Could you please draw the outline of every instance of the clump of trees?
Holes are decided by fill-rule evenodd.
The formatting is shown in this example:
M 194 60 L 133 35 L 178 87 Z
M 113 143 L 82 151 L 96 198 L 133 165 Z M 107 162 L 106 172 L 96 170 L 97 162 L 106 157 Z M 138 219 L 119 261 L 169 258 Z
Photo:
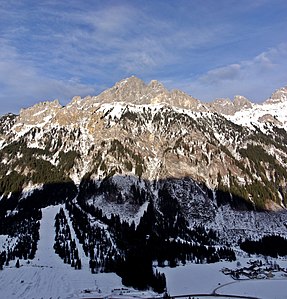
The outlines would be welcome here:
M 64 211 L 61 207 L 60 212 L 55 215 L 55 232 L 56 232 L 54 245 L 55 253 L 59 255 L 61 259 L 63 259 L 64 263 L 68 263 L 69 264 L 76 269 L 81 269 L 82 267 L 81 259 L 79 257 L 79 253 L 74 238 L 72 240 L 70 228 Z
M 240 248 L 246 252 L 250 254 L 261 254 L 265 256 L 269 256 L 277 258 L 279 256 L 286 256 L 287 254 L 287 239 L 280 236 L 275 235 L 271 235 L 269 236 L 265 236 L 260 239 L 256 241 L 253 241 L 249 239 L 247 239 L 243 242 L 240 244 Z
M 4 250 L 0 254 L 0 268 L 3 268 L 4 263 L 7 267 L 11 261 L 16 259 L 25 259 L 23 260 L 34 259 L 37 248 L 37 244 L 40 237 L 39 234 L 40 223 L 39 221 L 42 217 L 41 210 L 34 209 L 34 210 L 27 211 L 21 210 L 17 213 L 9 216 L 4 217 L 0 217 L 0 234 L 8 235 L 16 238 L 16 242 L 13 246 L 9 246 Z

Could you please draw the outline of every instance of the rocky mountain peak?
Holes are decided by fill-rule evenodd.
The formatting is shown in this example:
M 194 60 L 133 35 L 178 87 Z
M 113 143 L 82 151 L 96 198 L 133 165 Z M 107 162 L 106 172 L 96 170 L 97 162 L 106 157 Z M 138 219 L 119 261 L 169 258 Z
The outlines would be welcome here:
M 126 78 L 116 83 L 112 89 L 117 89 L 115 90 L 124 89 L 133 89 L 137 90 L 142 89 L 145 87 L 145 82 L 142 80 L 135 76 L 130 76 L 132 77 Z
M 31 107 L 25 109 L 21 109 L 19 117 L 19 122 L 32 125 L 34 124 L 41 123 L 47 120 L 47 118 L 52 118 L 62 107 L 57 99 L 53 101 L 47 101 L 38 103 Z
M 162 83 L 156 80 L 152 80 L 147 84 L 139 78 L 132 76 L 132 77 L 122 80 L 118 82 L 111 88 L 105 91 L 96 97 L 95 98 L 96 103 L 103 103 L 122 102 L 142 105 L 143 104 L 151 104 L 164 103 L 173 106 L 181 108 L 191 109 L 197 111 L 199 106 L 205 106 L 197 100 L 183 92 L 178 90 L 168 91 Z M 204 111 L 208 110 L 205 107 Z
M 244 96 L 236 95 L 232 101 L 228 98 L 221 98 L 217 99 L 213 102 L 208 105 L 212 111 L 214 111 L 220 114 L 229 115 L 233 115 L 237 112 L 243 109 L 253 108 L 252 107 L 252 103 L 246 98 Z
M 73 100 L 66 106 L 75 106 L 73 105 L 78 106 L 83 102 L 83 99 L 79 96 L 75 96 L 71 99 Z
M 234 98 L 233 102 L 234 106 L 239 108 L 241 109 L 245 108 L 244 109 L 252 108 L 252 103 L 245 97 L 244 96 L 236 95 Z
M 208 109 L 205 105 L 198 100 L 187 94 L 179 90 L 174 90 L 170 91 L 166 89 L 164 85 L 160 82 L 156 80 L 152 80 L 147 84 L 139 78 L 132 76 L 132 77 L 122 80 L 117 83 L 111 88 L 105 91 L 95 98 L 95 102 L 102 103 L 123 102 L 142 105 L 143 104 L 153 104 L 162 103 L 177 107 L 179 108 L 190 109 L 194 111 L 207 111 Z
M 151 80 L 149 84 L 147 85 L 148 89 L 155 91 L 167 91 L 162 83 L 156 80 Z
M 189 109 L 193 111 L 199 111 L 203 112 L 205 111 L 209 111 L 209 108 L 199 100 L 179 90 L 172 90 L 170 94 L 171 98 L 170 100 L 170 104 L 177 107 L 187 109 Z
M 283 102 L 287 101 L 287 86 L 286 86 L 277 90 L 273 93 L 269 99 L 267 99 L 265 103 L 267 104 L 271 104 Z
M 140 101 L 142 94 L 143 94 L 146 87 L 145 82 L 140 79 L 134 76 L 127 78 L 118 82 L 112 87 L 103 92 L 99 95 L 96 97 L 96 101 L 102 103 L 119 102 L 140 103 Z

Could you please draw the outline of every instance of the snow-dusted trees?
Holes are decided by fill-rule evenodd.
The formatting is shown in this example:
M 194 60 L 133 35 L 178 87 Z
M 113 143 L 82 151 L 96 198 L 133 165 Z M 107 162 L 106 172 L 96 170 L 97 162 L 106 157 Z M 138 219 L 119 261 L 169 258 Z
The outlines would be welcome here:
M 63 259 L 64 263 L 68 263 L 69 264 L 76 269 L 81 269 L 81 261 L 79 257 L 78 250 L 76 246 L 75 240 L 71 238 L 71 233 L 70 229 L 64 210 L 61 208 L 58 214 L 56 214 L 55 219 L 55 232 L 56 232 L 54 248 L 56 253 Z
M 90 258 L 91 273 L 106 272 L 115 272 L 121 277 L 124 284 L 140 289 L 151 287 L 158 292 L 163 292 L 165 288 L 165 276 L 154 272 L 153 265 L 154 260 L 161 266 L 168 265 L 172 267 L 191 261 L 198 263 L 209 262 L 216 262 L 221 259 L 234 260 L 235 256 L 233 251 L 228 248 L 219 248 L 214 246 L 217 241 L 217 234 L 211 230 L 207 231 L 202 225 L 192 229 L 188 228 L 187 224 L 179 209 L 175 199 L 167 198 L 165 190 L 160 194 L 161 200 L 160 204 L 161 212 L 157 210 L 152 200 L 150 200 L 147 208 L 136 227 L 134 222 L 129 223 L 120 219 L 119 215 L 112 214 L 108 219 L 99 208 L 86 203 L 84 199 L 80 199 L 77 203 L 73 202 L 67 202 L 66 207 L 73 222 L 73 226 L 78 238 L 84 249 L 86 256 Z M 176 239 L 181 236 L 181 240 Z
M 105 228 L 105 225 L 101 225 L 91 224 L 90 220 L 87 213 L 82 209 L 78 206 L 72 203 L 66 203 L 66 208 L 68 209 L 69 213 L 73 220 L 73 226 L 76 234 L 79 241 L 82 245 L 86 256 L 90 258 L 90 267 L 92 273 L 105 272 L 116 272 L 121 259 L 121 254 L 113 244 L 110 237 Z M 93 208 L 93 212 L 98 216 L 97 219 L 102 219 L 102 212 L 97 212 Z M 112 216 L 110 222 L 117 223 Z M 111 232 L 116 234 L 118 230 L 113 230 L 111 227 Z M 105 216 L 105 222 L 109 222 L 108 220 Z
M 0 265 L 5 263 L 6 266 L 8 266 L 10 261 L 16 258 L 21 259 L 34 259 L 37 248 L 37 244 L 39 237 L 40 220 L 42 216 L 41 210 L 32 209 L 30 210 L 21 210 L 14 214 L 4 217 L 0 217 L 0 234 L 3 234 L 11 236 L 17 236 L 16 242 L 10 247 L 8 246 L 0 255 Z

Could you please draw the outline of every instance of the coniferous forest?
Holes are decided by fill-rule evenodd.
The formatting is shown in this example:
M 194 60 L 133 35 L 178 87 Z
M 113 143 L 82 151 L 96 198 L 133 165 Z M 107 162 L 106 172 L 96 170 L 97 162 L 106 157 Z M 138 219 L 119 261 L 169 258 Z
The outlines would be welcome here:
M 269 236 L 265 236 L 260 239 L 256 241 L 253 241 L 248 239 L 241 243 L 240 246 L 241 249 L 250 254 L 260 254 L 266 256 L 270 256 L 276 258 L 279 256 L 286 256 L 287 254 L 287 239 L 280 236 L 275 235 L 271 235 Z
M 5 250 L 0 252 L 0 268 L 2 269 L 4 264 L 9 267 L 11 261 L 15 261 L 15 259 L 22 259 L 26 260 L 34 258 L 37 248 L 37 244 L 39 237 L 40 220 L 42 216 L 41 210 L 33 209 L 31 210 L 20 210 L 17 214 L 4 217 L 0 217 L 0 234 L 11 236 L 17 236 L 17 241 L 15 245 L 13 244 Z
M 130 223 L 125 221 L 121 221 L 119 216 L 113 214 L 109 217 L 105 216 L 100 208 L 87 204 L 84 200 L 77 203 L 73 202 L 67 202 L 66 207 L 72 219 L 74 228 L 78 238 L 84 249 L 85 253 L 90 259 L 90 267 L 92 273 L 104 272 L 115 272 L 122 277 L 123 284 L 140 289 L 145 289 L 151 287 L 158 292 L 164 292 L 166 285 L 165 275 L 155 271 L 153 265 L 163 266 L 167 265 L 173 267 L 187 262 L 204 263 L 212 263 L 221 260 L 235 260 L 235 254 L 232 249 L 225 247 L 215 247 L 217 237 L 215 232 L 211 231 L 207 231 L 201 226 L 197 227 L 192 230 L 187 229 L 184 217 L 177 217 L 177 224 L 171 225 L 174 216 L 168 206 L 165 206 L 166 213 L 170 213 L 170 218 L 165 218 L 155 209 L 153 201 L 150 201 L 146 210 L 140 220 L 139 224 L 136 227 L 134 222 Z M 92 225 L 89 216 L 101 223 L 101 227 Z M 110 242 L 111 237 L 115 242 L 116 246 Z M 175 236 L 182 236 L 181 240 Z M 109 230 L 103 228 L 108 226 Z M 174 211 L 173 204 L 171 209 Z

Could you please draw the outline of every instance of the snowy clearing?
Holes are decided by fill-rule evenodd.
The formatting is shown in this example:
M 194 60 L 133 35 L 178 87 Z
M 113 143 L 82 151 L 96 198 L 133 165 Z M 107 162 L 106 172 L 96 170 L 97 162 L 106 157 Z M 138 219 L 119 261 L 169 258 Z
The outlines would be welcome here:
M 171 296 L 177 296 L 186 295 L 186 299 L 190 295 L 196 298 L 222 298 L 216 295 L 225 295 L 236 296 L 244 298 L 279 299 L 287 298 L 287 279 L 277 275 L 272 279 L 261 279 L 235 280 L 221 272 L 221 268 L 231 268 L 236 269 L 238 260 L 234 262 L 223 262 L 212 264 L 188 264 L 184 266 L 180 266 L 175 268 L 158 268 L 161 272 L 165 273 L 167 281 L 167 290 Z M 275 261 L 283 267 L 287 267 L 287 261 L 281 259 Z M 250 258 L 239 258 L 241 265 L 246 265 Z M 196 296 L 198 294 L 215 295 L 213 296 Z M 221 297 L 225 299 L 229 297 Z

